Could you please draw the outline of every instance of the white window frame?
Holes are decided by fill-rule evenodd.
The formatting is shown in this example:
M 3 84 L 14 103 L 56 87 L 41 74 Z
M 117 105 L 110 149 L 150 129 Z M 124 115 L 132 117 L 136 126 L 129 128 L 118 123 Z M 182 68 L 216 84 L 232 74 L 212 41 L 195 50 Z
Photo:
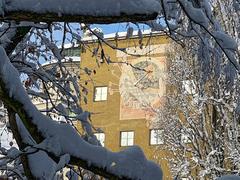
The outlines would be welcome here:
M 150 129 L 150 145 L 157 145 L 164 144 L 163 135 L 163 130 L 159 129 Z
M 96 86 L 98 87 L 94 87 L 94 101 L 96 102 L 101 101 L 105 101 L 107 100 L 108 92 L 108 87 L 106 86 Z
M 99 133 L 94 133 L 94 135 L 95 135 L 97 139 L 104 148 L 105 144 L 105 133 L 101 133 L 103 132 Z
M 121 131 L 120 134 L 120 145 L 121 147 L 132 146 L 134 145 L 134 131 Z

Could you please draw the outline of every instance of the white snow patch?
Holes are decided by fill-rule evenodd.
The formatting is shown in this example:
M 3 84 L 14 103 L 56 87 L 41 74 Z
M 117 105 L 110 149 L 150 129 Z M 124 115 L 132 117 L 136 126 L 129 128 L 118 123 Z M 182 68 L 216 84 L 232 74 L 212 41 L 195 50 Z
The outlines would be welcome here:
M 37 13 L 55 13 L 62 17 L 63 14 L 68 15 L 80 15 L 103 16 L 119 16 L 123 13 L 128 14 L 149 14 L 153 13 L 158 12 L 160 8 L 160 3 L 156 0 L 100 0 L 90 0 L 92 1 L 86 0 L 53 0 L 49 1 L 43 0 L 12 0 L 7 3 L 6 2 L 5 11 L 29 11 Z
M 205 27 L 207 27 L 208 23 L 209 22 L 207 17 L 203 11 L 202 9 L 193 7 L 193 5 L 191 1 L 185 0 L 180 0 L 181 4 L 184 6 L 184 10 L 185 10 L 192 20 L 201 25 Z
M 36 179 L 48 180 L 53 178 L 55 175 L 56 171 L 56 164 L 53 160 L 49 158 L 46 152 L 42 151 L 39 151 L 33 154 L 28 155 L 29 166 L 31 169 L 31 171 L 34 175 Z
M 223 176 L 217 179 L 218 180 L 240 180 L 240 176 L 232 175 L 226 175 L 224 176 Z
M 235 40 L 232 38 L 227 34 L 221 31 L 215 31 L 213 34 L 214 36 L 220 44 L 222 47 L 222 48 L 231 50 L 235 50 L 233 51 L 237 50 L 238 46 Z

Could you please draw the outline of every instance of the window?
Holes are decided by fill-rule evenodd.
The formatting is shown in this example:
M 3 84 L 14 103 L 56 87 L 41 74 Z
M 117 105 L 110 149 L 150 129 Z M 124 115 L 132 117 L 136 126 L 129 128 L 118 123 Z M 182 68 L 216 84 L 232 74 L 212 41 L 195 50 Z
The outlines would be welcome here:
M 81 54 L 80 49 L 79 47 L 75 48 L 68 48 L 63 50 L 64 57 L 65 56 L 69 56 L 67 57 L 76 56 L 80 56 L 80 52 Z
M 132 131 L 124 131 L 126 132 L 122 132 L 120 133 L 121 139 L 120 145 L 123 146 L 130 146 L 134 145 L 134 132 Z
M 157 129 L 153 129 L 151 130 L 150 131 L 150 145 L 154 145 L 161 144 L 165 143 L 163 141 L 163 130 Z
M 100 142 L 100 144 L 104 147 L 105 138 L 105 134 L 103 133 L 94 133 L 94 134 L 99 142 Z
M 94 94 L 95 92 L 94 97 L 94 101 L 102 101 L 107 100 L 107 89 L 109 88 L 105 87 L 95 87 Z

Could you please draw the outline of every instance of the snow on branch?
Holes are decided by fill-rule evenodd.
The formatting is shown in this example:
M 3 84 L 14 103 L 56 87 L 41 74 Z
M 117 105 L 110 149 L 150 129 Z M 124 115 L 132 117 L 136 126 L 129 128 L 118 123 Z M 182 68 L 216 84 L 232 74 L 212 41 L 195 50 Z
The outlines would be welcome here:
M 93 172 L 104 176 L 108 178 L 113 177 L 120 179 L 149 179 L 153 180 L 162 178 L 162 172 L 158 165 L 151 161 L 149 161 L 145 158 L 144 154 L 140 148 L 136 146 L 129 148 L 119 152 L 111 152 L 103 147 L 92 145 L 82 139 L 79 135 L 73 128 L 73 127 L 67 124 L 60 124 L 52 120 L 38 111 L 36 107 L 33 105 L 20 81 L 18 72 L 9 61 L 4 49 L 0 46 L 0 96 L 3 102 L 14 110 L 18 114 L 24 125 L 34 140 L 38 145 L 35 146 L 44 149 L 48 154 L 59 158 L 66 154 L 70 154 L 70 160 L 68 164 L 80 166 Z M 21 133 L 21 136 L 27 136 L 26 133 Z M 23 137 L 21 138 L 25 139 L 28 137 Z M 32 173 L 34 173 L 33 169 Z
M 197 8 L 193 7 L 193 6 L 192 2 L 191 2 L 184 0 L 179 0 L 179 1 L 187 14 L 191 17 L 192 20 L 198 24 L 203 25 L 201 26 L 207 27 L 208 25 L 208 19 L 207 17 L 201 8 Z
M 108 23 L 124 21 L 141 21 L 153 19 L 157 16 L 160 6 L 159 2 L 155 0 L 94 0 L 88 1 L 90 0 L 5 0 L 4 7 L 3 5 L 0 13 L 5 15 L 0 18 L 2 20 L 30 21 L 38 22 L 40 21 L 44 22 L 61 21 L 69 22 L 100 23 Z

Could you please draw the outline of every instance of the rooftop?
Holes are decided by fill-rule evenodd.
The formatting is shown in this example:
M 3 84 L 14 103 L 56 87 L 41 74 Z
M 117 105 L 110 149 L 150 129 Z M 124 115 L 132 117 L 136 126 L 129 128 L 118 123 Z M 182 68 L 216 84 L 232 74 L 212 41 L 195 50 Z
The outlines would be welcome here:
M 125 32 L 119 32 L 107 34 L 104 34 L 103 40 L 104 39 L 106 40 L 111 39 L 125 39 L 127 36 L 127 31 L 123 31 Z M 141 35 L 145 36 L 149 36 L 155 34 L 162 34 L 158 31 L 153 31 L 150 29 L 146 30 L 141 31 Z M 86 37 L 84 37 L 82 39 L 82 41 L 92 41 L 97 40 L 97 37 L 94 35 Z M 140 36 L 139 32 L 138 30 L 134 30 L 130 38 L 135 38 Z

